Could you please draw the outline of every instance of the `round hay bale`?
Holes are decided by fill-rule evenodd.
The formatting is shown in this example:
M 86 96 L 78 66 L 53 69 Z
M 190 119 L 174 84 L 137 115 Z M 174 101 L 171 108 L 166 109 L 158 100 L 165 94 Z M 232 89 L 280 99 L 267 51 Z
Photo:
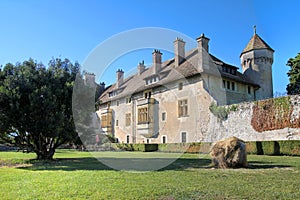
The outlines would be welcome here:
M 241 140 L 236 137 L 231 137 L 224 140 L 217 142 L 213 147 L 211 153 L 212 159 L 212 163 L 214 167 L 221 168 L 231 168 L 246 167 L 248 166 L 247 159 L 246 146 L 245 142 Z

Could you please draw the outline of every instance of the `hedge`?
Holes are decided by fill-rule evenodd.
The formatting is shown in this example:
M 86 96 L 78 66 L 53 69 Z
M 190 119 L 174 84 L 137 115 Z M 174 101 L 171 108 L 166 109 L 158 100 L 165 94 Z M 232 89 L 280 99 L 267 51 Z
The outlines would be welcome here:
M 163 144 L 159 144 L 158 147 L 158 151 L 163 152 L 180 153 L 178 152 L 195 153 L 209 153 L 211 148 L 211 144 L 213 143 L 198 143 L 194 142 L 196 143 L 179 143 Z
M 156 151 L 163 152 L 178 153 L 182 152 L 191 153 L 209 153 L 212 147 L 213 143 L 193 143 L 182 143 L 160 144 L 117 144 L 117 148 L 128 151 L 138 151 L 147 152 Z M 295 155 L 300 156 L 300 141 L 298 140 L 296 141 L 268 141 L 246 142 L 246 150 L 248 154 L 269 155 Z
M 274 155 L 296 155 L 300 156 L 300 141 L 298 140 L 294 141 L 264 141 L 250 142 L 246 142 L 246 149 L 248 154 L 255 154 Z M 260 152 L 259 146 L 261 146 L 262 150 L 262 152 Z
M 121 144 L 117 144 L 117 148 L 122 149 L 120 150 L 133 151 L 137 151 L 148 152 L 157 151 L 158 149 L 158 144 L 131 144 L 123 143 Z

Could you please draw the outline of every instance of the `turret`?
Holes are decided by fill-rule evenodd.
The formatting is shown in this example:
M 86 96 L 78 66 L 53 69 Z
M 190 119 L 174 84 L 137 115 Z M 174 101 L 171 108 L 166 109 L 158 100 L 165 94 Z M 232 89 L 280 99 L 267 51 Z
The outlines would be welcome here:
M 240 56 L 241 63 L 243 72 L 252 82 L 257 84 L 261 87 L 256 91 L 256 100 L 266 99 L 273 97 L 273 91 L 272 72 L 273 56 L 274 50 L 261 38 L 256 34 L 256 27 L 254 27 L 254 34 L 249 42 L 242 52 Z

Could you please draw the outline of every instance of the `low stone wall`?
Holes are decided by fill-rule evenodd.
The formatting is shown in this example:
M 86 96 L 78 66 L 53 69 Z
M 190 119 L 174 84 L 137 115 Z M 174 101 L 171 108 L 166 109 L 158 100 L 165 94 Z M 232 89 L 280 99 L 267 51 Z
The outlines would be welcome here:
M 300 140 L 300 98 L 299 94 L 294 96 L 290 96 L 264 100 L 263 101 L 249 102 L 225 106 L 221 109 L 217 110 L 223 112 L 222 118 L 215 113 L 211 113 L 208 131 L 203 134 L 204 138 L 204 142 L 214 142 L 233 136 L 235 136 L 245 141 L 268 141 L 291 140 Z

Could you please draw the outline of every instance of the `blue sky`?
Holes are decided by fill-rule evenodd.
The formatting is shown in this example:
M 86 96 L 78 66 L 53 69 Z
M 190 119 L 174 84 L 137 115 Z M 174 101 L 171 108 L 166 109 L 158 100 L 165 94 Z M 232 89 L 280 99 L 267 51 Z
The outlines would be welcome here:
M 240 67 L 239 55 L 253 35 L 253 25 L 257 25 L 257 32 L 275 51 L 273 69 L 273 79 L 274 91 L 284 93 L 288 82 L 287 74 L 288 68 L 285 64 L 289 58 L 296 56 L 300 49 L 300 38 L 299 13 L 300 1 L 295 0 L 283 1 L 254 0 L 200 1 L 177 1 L 171 0 L 157 1 L 141 0 L 115 1 L 53 0 L 49 1 L 27 0 L 1 0 L 0 5 L 0 25 L 1 29 L 0 46 L 0 66 L 10 62 L 24 61 L 30 57 L 45 64 L 53 57 L 66 58 L 83 63 L 91 51 L 98 45 L 115 34 L 132 29 L 146 27 L 159 27 L 171 29 L 181 32 L 192 38 L 196 38 L 203 32 L 210 40 L 210 53 L 229 63 Z M 140 56 L 144 56 L 145 63 L 151 62 L 151 53 L 146 51 L 137 57 L 133 56 L 124 57 L 110 66 L 105 76 L 100 79 L 110 84 L 115 78 L 115 69 L 120 68 L 129 71 L 141 61 Z M 163 59 L 168 58 L 167 54 Z

